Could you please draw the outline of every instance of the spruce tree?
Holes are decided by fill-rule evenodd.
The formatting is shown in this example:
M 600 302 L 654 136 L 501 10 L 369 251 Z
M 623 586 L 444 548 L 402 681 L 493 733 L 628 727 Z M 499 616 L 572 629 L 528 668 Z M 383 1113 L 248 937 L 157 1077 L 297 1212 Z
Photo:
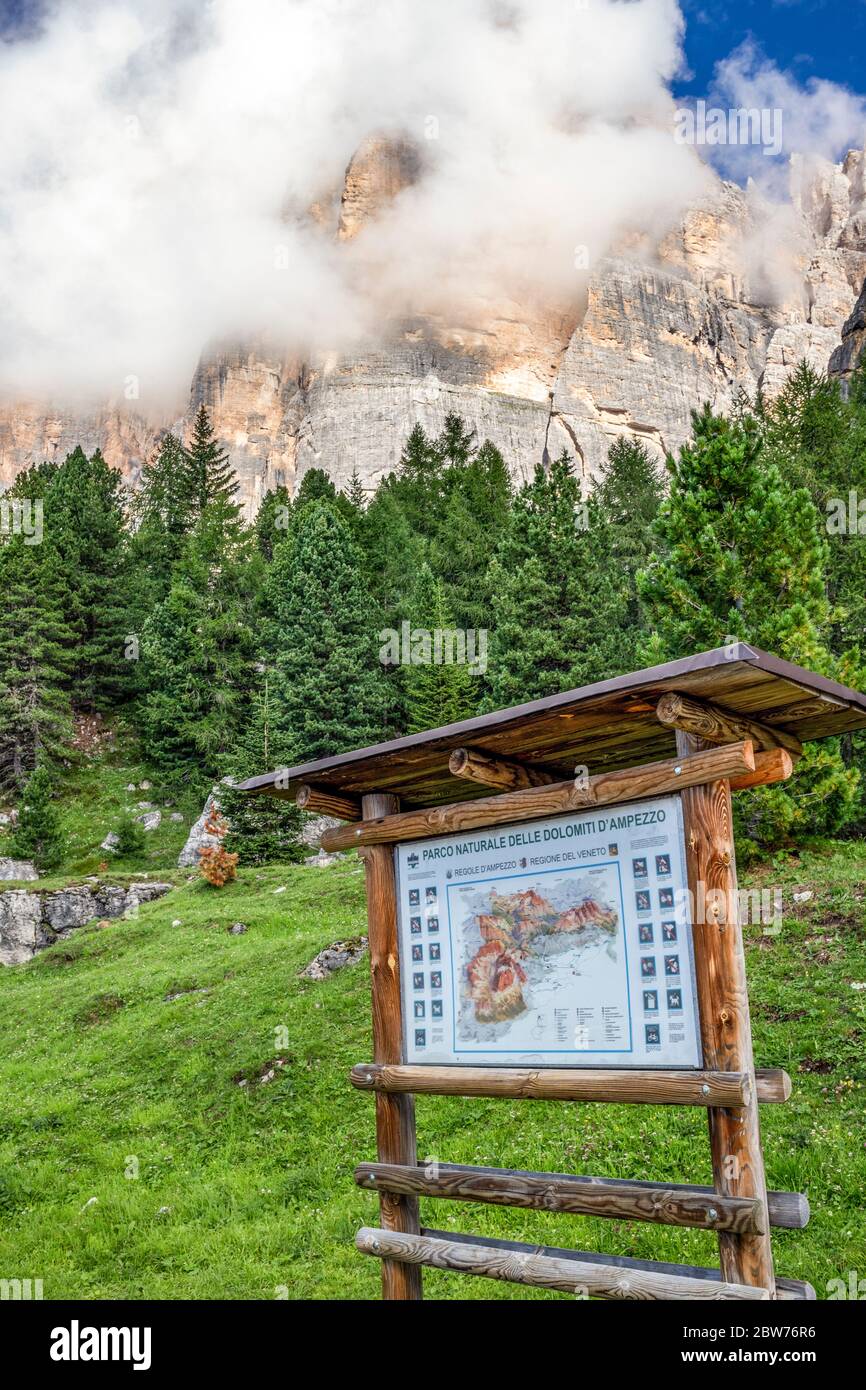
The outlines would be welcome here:
M 143 673 L 147 691 L 141 706 L 143 741 L 148 755 L 174 780 L 182 778 L 201 788 L 213 779 L 235 747 L 249 711 L 252 667 L 256 656 L 258 633 L 255 602 L 260 576 L 252 535 L 240 523 L 237 507 L 222 496 L 207 506 L 186 541 L 166 599 L 156 607 L 143 630 L 141 648 Z
M 47 539 L 39 545 L 28 545 L 20 535 L 0 546 L 0 590 L 4 597 L 0 610 L 0 788 L 18 792 L 39 762 L 57 765 L 67 753 L 73 736 L 68 688 L 73 634 L 63 612 L 64 589 L 58 556 Z
M 436 529 L 431 552 L 431 566 L 444 582 L 446 600 L 458 625 L 465 629 L 488 629 L 491 621 L 491 595 L 488 582 L 490 562 L 509 519 L 512 494 L 510 478 L 502 454 L 487 440 L 477 452 L 463 464 L 449 467 L 443 475 L 444 501 Z
M 140 486 L 132 496 L 131 517 L 134 529 L 129 542 L 129 554 L 132 588 L 130 629 L 138 640 L 145 622 L 156 605 L 166 597 L 175 567 L 181 555 L 185 539 L 195 520 L 196 506 L 190 490 L 191 481 L 185 451 L 180 440 L 169 431 L 164 436 L 155 455 L 143 470 Z M 141 668 L 135 667 L 134 683 L 140 688 Z
M 261 553 L 268 562 L 272 559 L 274 547 L 285 538 L 290 522 L 292 510 L 291 498 L 287 488 L 281 485 L 266 493 L 256 516 L 254 526 L 258 547 Z
M 440 520 L 444 499 L 443 471 L 445 466 L 443 456 L 435 441 L 430 440 L 420 424 L 416 424 L 408 436 L 402 452 L 396 477 L 387 480 L 405 516 L 412 531 L 426 541 L 433 537 Z
M 216 438 L 206 407 L 202 404 L 196 413 L 190 441 L 185 451 L 187 476 L 184 491 L 191 498 L 194 518 L 201 516 L 207 507 L 218 500 L 232 504 L 237 488 L 237 480 L 227 452 L 222 448 Z
M 469 429 L 460 415 L 450 412 L 446 416 L 443 428 L 436 440 L 434 448 L 438 456 L 446 465 L 462 467 L 469 463 L 477 451 L 476 437 L 477 433 L 474 427 Z
M 443 584 L 425 563 L 419 573 L 411 607 L 411 630 L 428 634 L 431 638 L 413 641 L 414 655 L 423 658 L 405 668 L 405 692 L 409 733 L 413 733 L 454 723 L 473 715 L 478 702 L 479 686 L 478 677 L 471 674 L 466 661 L 455 661 L 453 657 L 466 654 L 455 641 L 453 616 L 447 604 Z
M 592 497 L 584 501 L 568 455 L 564 453 L 546 470 L 539 464 L 532 481 L 519 491 L 491 568 L 492 609 L 488 709 L 506 707 L 611 676 L 621 670 L 625 601 L 611 562 L 608 533 Z
M 739 639 L 830 677 L 838 674 L 837 664 L 825 641 L 832 615 L 824 587 L 827 546 L 808 490 L 787 483 L 777 465 L 762 458 L 760 426 L 752 417 L 727 421 L 706 409 L 693 415 L 693 439 L 681 448 L 678 462 L 670 459 L 671 487 L 654 526 L 655 551 L 638 584 L 653 631 L 643 653 L 649 662 L 674 659 Z M 807 749 L 790 782 L 740 795 L 736 804 L 745 839 L 771 847 L 803 834 L 834 833 L 851 816 L 857 792 L 857 773 L 844 767 L 835 743 Z
M 32 861 L 39 870 L 49 870 L 56 867 L 62 859 L 64 847 L 58 812 L 52 800 L 53 780 L 46 766 L 38 766 L 27 781 L 18 810 L 18 819 L 11 838 L 11 849 L 14 857 Z
M 388 687 L 379 658 L 379 615 L 363 579 L 361 555 L 333 501 L 319 500 L 302 508 L 288 537 L 276 547 L 265 584 L 272 619 L 270 647 L 273 665 L 270 675 L 270 733 L 277 764 L 298 764 L 378 741 L 388 732 Z
M 637 663 L 642 637 L 643 615 L 638 590 L 637 575 L 648 563 L 653 543 L 653 525 L 662 500 L 664 488 L 660 471 L 643 442 L 622 437 L 613 444 L 603 465 L 594 496 L 599 523 L 606 528 L 612 571 L 620 588 L 625 610 L 621 632 L 621 651 L 618 663 L 623 671 L 632 670 Z
M 220 804 L 230 827 L 225 842 L 226 852 L 237 853 L 241 866 L 281 862 L 288 863 L 301 861 L 307 849 L 299 838 L 303 823 L 303 814 L 292 800 L 267 796 L 247 796 L 223 785 L 220 789 Z M 271 677 L 266 673 L 260 681 L 247 722 L 239 738 L 238 748 L 226 761 L 227 773 L 237 781 L 283 766 L 286 760 L 279 758 L 271 728 Z
M 132 630 L 134 577 L 130 560 L 123 485 L 119 472 L 107 464 L 98 451 L 90 460 L 79 447 L 51 474 L 44 496 L 46 536 L 57 554 L 65 592 L 63 598 L 64 619 L 71 633 L 68 650 L 70 658 L 69 684 L 74 706 L 81 709 L 104 709 L 131 693 L 134 675 L 133 664 L 127 658 L 127 639 Z

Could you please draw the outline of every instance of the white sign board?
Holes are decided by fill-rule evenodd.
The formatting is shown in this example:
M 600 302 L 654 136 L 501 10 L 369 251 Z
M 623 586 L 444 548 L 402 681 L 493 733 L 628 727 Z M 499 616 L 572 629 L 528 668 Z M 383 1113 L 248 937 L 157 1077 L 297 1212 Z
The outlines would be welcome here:
M 677 795 L 401 845 L 397 850 L 401 982 L 404 1016 L 404 1056 L 409 1063 L 614 1067 L 701 1067 L 681 802 Z

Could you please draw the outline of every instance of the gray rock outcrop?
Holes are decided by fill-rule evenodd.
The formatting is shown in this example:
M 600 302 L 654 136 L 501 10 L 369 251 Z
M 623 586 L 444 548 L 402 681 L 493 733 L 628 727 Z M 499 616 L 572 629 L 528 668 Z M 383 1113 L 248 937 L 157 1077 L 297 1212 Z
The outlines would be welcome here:
M 199 863 L 199 851 L 206 847 L 217 848 L 220 842 L 219 837 L 205 832 L 205 826 L 209 817 L 214 809 L 219 810 L 218 788 L 214 787 L 207 799 L 202 812 L 191 828 L 185 844 L 178 857 L 178 867 L 197 867 Z
M 4 857 L 0 857 L 0 881 L 35 881 L 38 877 L 37 871 L 31 862 Z
M 831 373 L 847 383 L 863 359 L 866 342 L 866 280 L 863 289 L 851 314 L 842 327 L 842 342 L 835 349 L 831 357 L 829 369 Z
M 76 886 L 44 893 L 21 889 L 0 892 L 0 964 L 11 965 L 27 962 L 40 950 L 65 937 L 73 930 L 97 919 L 113 919 L 134 913 L 141 904 L 160 898 L 171 890 L 172 884 L 143 881 L 128 886 L 112 885 Z

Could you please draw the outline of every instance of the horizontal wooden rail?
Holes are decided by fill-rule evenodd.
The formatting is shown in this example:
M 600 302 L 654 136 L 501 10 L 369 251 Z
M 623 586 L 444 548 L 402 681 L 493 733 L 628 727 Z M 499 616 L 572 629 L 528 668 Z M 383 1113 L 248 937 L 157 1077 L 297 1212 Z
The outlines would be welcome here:
M 356 1089 L 382 1092 L 561 1100 L 641 1104 L 677 1104 L 733 1108 L 745 1105 L 749 1094 L 749 1075 L 712 1071 L 562 1068 L 477 1067 L 362 1063 L 353 1067 L 349 1078 Z
M 322 835 L 322 847 L 332 852 L 362 845 L 400 842 L 467 831 L 599 807 L 675 792 L 685 788 L 756 771 L 753 744 L 748 741 L 705 750 L 683 758 L 601 773 L 587 779 L 586 785 L 566 781 L 447 805 L 369 819 L 357 825 L 336 827 Z
M 783 730 L 771 727 L 713 704 L 674 692 L 667 692 L 659 699 L 656 709 L 657 717 L 661 723 L 710 742 L 722 744 L 746 739 L 752 741 L 756 749 L 784 748 L 795 757 L 802 756 L 803 748 L 799 739 Z
M 623 1188 L 635 1193 L 653 1192 L 663 1187 L 664 1191 L 691 1197 L 707 1198 L 715 1196 L 715 1189 L 707 1186 L 614 1179 L 557 1173 L 541 1173 L 472 1165 L 438 1164 L 439 1171 L 481 1175 L 528 1177 L 601 1189 L 608 1187 Z M 810 1219 L 809 1201 L 806 1194 L 782 1191 L 768 1191 L 767 1198 L 768 1219 L 771 1227 L 790 1229 L 805 1229 Z M 361 1165 L 356 1172 L 370 1169 L 375 1165 Z
M 694 1277 L 687 1274 L 584 1260 L 580 1252 L 542 1253 L 530 1245 L 499 1245 L 474 1237 L 469 1240 L 454 1240 L 449 1233 L 424 1233 L 417 1235 L 364 1227 L 356 1235 L 356 1246 L 361 1252 L 373 1256 L 534 1287 L 561 1291 L 576 1295 L 606 1299 L 665 1300 L 712 1300 L 769 1301 L 769 1290 Z
M 385 1092 L 532 1099 L 553 1099 L 615 1103 L 689 1104 L 716 1107 L 737 1107 L 746 1103 L 750 1081 L 746 1073 L 687 1070 L 487 1067 L 359 1063 L 353 1067 L 349 1078 L 356 1089 Z M 755 1072 L 755 1090 L 759 1103 L 784 1103 L 791 1094 L 791 1079 L 782 1069 L 762 1069 Z
M 543 1246 L 531 1247 L 538 1253 L 560 1257 L 565 1259 L 576 1258 L 591 1264 L 602 1264 L 628 1270 L 642 1270 L 658 1273 L 681 1274 L 685 1272 L 690 1278 L 701 1279 L 716 1283 L 723 1282 L 721 1271 L 717 1268 L 645 1260 L 624 1256 L 615 1256 Z M 421 1227 L 421 1234 L 435 1238 L 445 1238 L 457 1243 L 478 1244 L 504 1250 L 524 1251 L 527 1247 L 523 1243 L 497 1238 L 476 1236 L 445 1232 L 430 1228 Z M 814 1300 L 816 1296 L 813 1287 L 804 1281 L 776 1277 L 776 1297 L 785 1300 Z
M 366 1190 L 469 1201 L 502 1206 L 652 1222 L 660 1224 L 744 1233 L 766 1231 L 766 1214 L 759 1198 L 725 1197 L 692 1189 L 609 1181 L 602 1185 L 593 1181 L 541 1173 L 515 1172 L 495 1173 L 488 1169 L 429 1164 L 425 1167 L 376 1163 L 360 1165 L 355 1171 L 355 1182 Z

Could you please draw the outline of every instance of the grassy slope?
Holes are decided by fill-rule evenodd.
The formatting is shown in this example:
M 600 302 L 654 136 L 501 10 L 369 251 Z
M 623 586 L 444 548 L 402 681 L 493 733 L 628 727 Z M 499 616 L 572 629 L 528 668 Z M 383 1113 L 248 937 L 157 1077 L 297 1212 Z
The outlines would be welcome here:
M 234 885 L 218 892 L 176 873 L 176 891 L 130 920 L 85 928 L 28 964 L 0 972 L 0 1274 L 43 1279 L 45 1298 L 238 1298 L 378 1296 L 378 1264 L 354 1252 L 356 1227 L 375 1222 L 376 1199 L 354 1188 L 352 1168 L 374 1154 L 373 1101 L 351 1090 L 346 1077 L 352 1063 L 370 1058 L 368 973 L 364 962 L 321 984 L 300 980 L 297 973 L 321 947 L 364 930 L 363 879 L 359 864 L 349 858 L 332 869 L 278 868 L 245 871 Z M 806 1231 L 774 1233 L 778 1270 L 813 1282 L 822 1297 L 828 1279 L 866 1268 L 861 1196 L 866 1182 L 863 1116 L 865 994 L 850 988 L 866 978 L 866 846 L 833 846 L 762 871 L 763 881 L 816 890 L 774 939 L 749 928 L 749 965 L 757 1062 L 787 1067 L 796 1083 L 791 1102 L 762 1109 L 769 1185 L 810 1192 L 814 1216 Z M 420 1154 L 452 1161 L 678 1181 L 710 1180 L 704 1115 L 682 1110 L 426 1098 L 418 1104 Z M 715 1241 L 705 1233 L 431 1201 L 422 1214 L 428 1225 L 653 1258 L 716 1263 Z M 526 1289 L 432 1272 L 424 1277 L 429 1297 L 526 1298 Z M 92 769 L 78 788 L 76 872 L 91 870 L 94 825 L 107 821 L 104 772 L 99 804 L 84 810 Z M 150 840 L 145 868 L 162 877 L 177 847 L 167 839 L 162 848 Z M 107 786 L 119 809 L 133 771 L 114 767 Z M 277 1057 L 285 1060 L 270 1082 L 260 1078 Z M 250 928 L 234 937 L 226 929 L 240 919 Z

